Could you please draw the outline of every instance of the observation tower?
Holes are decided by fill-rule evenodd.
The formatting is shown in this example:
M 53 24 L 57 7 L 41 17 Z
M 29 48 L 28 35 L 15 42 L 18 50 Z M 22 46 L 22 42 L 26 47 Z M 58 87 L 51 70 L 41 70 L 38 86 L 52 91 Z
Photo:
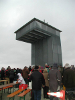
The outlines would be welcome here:
M 38 65 L 45 66 L 45 63 L 49 64 L 51 66 L 54 64 L 52 63 L 57 63 L 57 64 L 62 66 L 62 54 L 61 45 L 60 36 L 60 32 L 62 32 L 62 31 L 50 25 L 49 24 L 42 21 L 38 19 L 34 18 L 33 19 L 20 28 L 16 31 L 15 30 L 16 36 L 16 40 L 22 41 L 24 42 L 31 43 L 31 65 Z

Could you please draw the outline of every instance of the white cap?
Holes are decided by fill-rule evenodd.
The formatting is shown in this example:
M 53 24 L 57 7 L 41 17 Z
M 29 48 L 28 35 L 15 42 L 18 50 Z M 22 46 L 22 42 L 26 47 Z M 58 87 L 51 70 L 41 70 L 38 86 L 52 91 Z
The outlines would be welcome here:
M 71 67 L 67 62 L 64 67 L 66 68 Z

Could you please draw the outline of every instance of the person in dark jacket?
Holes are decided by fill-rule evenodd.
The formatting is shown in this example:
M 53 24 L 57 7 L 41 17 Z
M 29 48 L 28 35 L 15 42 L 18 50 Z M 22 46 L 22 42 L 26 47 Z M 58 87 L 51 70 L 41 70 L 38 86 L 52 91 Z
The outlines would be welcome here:
M 71 69 L 71 67 L 67 62 L 64 67 L 65 67 L 65 69 L 63 75 L 63 84 L 66 88 L 66 91 L 73 91 L 74 87 L 74 76 L 75 78 L 74 74 L 75 76 L 73 69 Z M 69 96 L 69 100 L 71 100 L 71 96 Z
M 1 80 L 5 79 L 5 74 L 4 67 L 2 67 L 1 72 Z
M 44 87 L 45 83 L 45 80 L 42 74 L 43 73 L 40 73 L 38 68 L 40 67 L 36 66 L 35 67 L 35 71 L 30 75 L 29 80 L 30 82 L 32 79 L 32 88 L 34 95 L 34 100 L 41 100 L 41 90 L 42 84 Z
M 8 85 L 10 82 L 9 77 L 9 73 L 10 69 L 7 68 L 6 72 L 5 70 L 6 80 L 8 80 Z
M 69 64 L 67 62 L 65 65 L 65 68 L 63 76 L 63 84 L 66 88 L 66 90 L 72 89 L 73 88 L 73 84 L 74 80 L 73 82 L 74 76 L 74 71 L 71 69 Z
M 29 66 L 29 73 L 31 70 L 31 66 Z
M 52 68 L 49 72 L 49 83 L 50 91 L 53 92 L 57 92 L 58 86 L 62 85 L 61 84 L 61 75 L 58 69 L 56 68 L 58 68 L 57 63 L 54 63 Z M 53 100 L 54 97 L 52 96 L 50 96 L 50 100 Z M 55 96 L 55 100 L 58 100 L 57 96 L 56 98 Z
M 18 67 L 16 71 L 17 74 L 20 73 L 20 69 Z
M 11 83 L 13 83 L 14 79 L 14 72 L 12 68 L 9 73 L 10 84 Z

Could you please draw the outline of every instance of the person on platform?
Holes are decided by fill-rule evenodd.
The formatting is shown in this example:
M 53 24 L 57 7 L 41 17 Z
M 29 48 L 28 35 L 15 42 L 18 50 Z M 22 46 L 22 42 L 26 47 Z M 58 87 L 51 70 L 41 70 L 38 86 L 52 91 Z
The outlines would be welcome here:
M 50 91 L 53 92 L 57 92 L 58 86 L 61 85 L 61 76 L 60 71 L 56 68 L 58 68 L 57 63 L 54 63 L 52 68 L 49 72 L 49 83 Z M 59 100 L 58 99 L 57 97 L 50 96 L 50 100 L 54 100 L 52 99 L 55 98 L 55 100 Z
M 18 75 L 17 83 L 18 82 L 20 82 L 20 84 L 26 84 L 26 83 L 23 78 L 21 74 L 21 73 L 16 74 Z
M 13 83 L 14 79 L 14 72 L 12 68 L 9 73 L 10 84 L 11 83 Z
M 29 74 L 31 70 L 31 66 L 29 66 L 28 70 L 29 68 Z
M 49 86 L 48 75 L 47 69 L 45 68 L 43 72 L 43 74 L 45 81 L 45 87 L 44 85 L 43 90 L 44 98 L 49 98 L 47 94 L 48 90 L 49 90 Z
M 39 67 L 39 72 L 42 73 L 42 70 L 40 64 Z
M 22 71 L 22 75 L 27 85 L 28 83 L 28 79 L 29 69 L 25 66 L 23 70 Z
M 67 63 L 66 63 L 64 67 L 65 67 L 63 75 L 63 84 L 65 87 L 67 92 L 68 91 L 73 91 L 74 89 L 74 85 L 75 81 L 74 83 L 75 77 L 74 70 L 70 68 L 72 67 Z M 71 96 L 69 96 L 69 100 L 71 100 Z
M 35 66 L 34 72 L 30 75 L 29 80 L 30 81 L 32 81 L 32 90 L 34 94 L 34 100 L 41 100 L 41 90 L 42 84 L 44 88 L 45 84 L 45 81 L 43 76 L 42 73 L 39 72 L 39 67 L 37 66 Z
M 2 67 L 1 72 L 1 80 L 4 80 L 5 78 L 5 74 L 4 67 Z

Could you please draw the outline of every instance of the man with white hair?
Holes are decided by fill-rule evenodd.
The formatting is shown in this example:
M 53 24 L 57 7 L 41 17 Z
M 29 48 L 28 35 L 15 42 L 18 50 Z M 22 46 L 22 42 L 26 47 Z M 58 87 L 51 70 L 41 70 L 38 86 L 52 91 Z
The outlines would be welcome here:
M 66 88 L 66 91 L 73 91 L 74 83 L 74 72 L 71 68 L 71 67 L 67 62 L 64 67 L 65 67 L 63 75 L 63 84 Z M 71 100 L 70 96 L 69 99 L 70 100 Z

